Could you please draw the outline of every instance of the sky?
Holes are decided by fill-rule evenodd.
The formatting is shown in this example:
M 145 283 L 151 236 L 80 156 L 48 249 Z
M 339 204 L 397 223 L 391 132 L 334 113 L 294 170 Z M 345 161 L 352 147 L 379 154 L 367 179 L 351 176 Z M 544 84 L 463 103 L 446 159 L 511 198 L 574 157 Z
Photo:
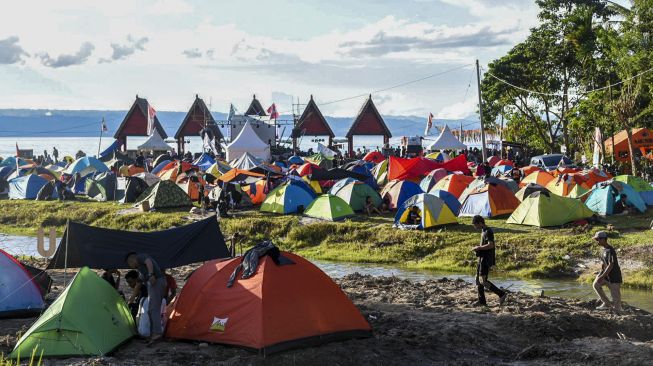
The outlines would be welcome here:
M 0 108 L 125 110 L 130 107 L 136 94 L 147 99 L 158 110 L 183 111 L 188 109 L 197 93 L 216 111 L 228 112 L 230 103 L 243 113 L 255 93 L 265 107 L 275 102 L 280 112 L 291 112 L 293 101 L 305 104 L 312 94 L 325 115 L 346 117 L 355 115 L 364 101 L 363 96 L 340 102 L 330 102 L 379 90 L 432 75 L 436 76 L 400 87 L 374 93 L 373 100 L 382 114 L 427 116 L 430 111 L 438 118 L 466 118 L 475 114 L 477 99 L 474 63 L 477 58 L 484 65 L 501 56 L 528 35 L 529 29 L 537 25 L 537 6 L 530 0 L 272 0 L 265 1 L 234 0 L 81 0 L 37 1 L 21 0 L 4 6 L 0 16 Z

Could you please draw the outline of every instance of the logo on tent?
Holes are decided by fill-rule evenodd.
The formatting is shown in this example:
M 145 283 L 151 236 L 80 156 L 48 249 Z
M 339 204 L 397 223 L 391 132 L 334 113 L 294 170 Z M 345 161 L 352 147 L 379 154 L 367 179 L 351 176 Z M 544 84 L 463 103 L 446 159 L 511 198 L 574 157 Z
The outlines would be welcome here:
M 229 318 L 220 318 L 214 317 L 213 321 L 210 328 L 210 331 L 215 332 L 224 332 L 226 327 L 227 322 Z

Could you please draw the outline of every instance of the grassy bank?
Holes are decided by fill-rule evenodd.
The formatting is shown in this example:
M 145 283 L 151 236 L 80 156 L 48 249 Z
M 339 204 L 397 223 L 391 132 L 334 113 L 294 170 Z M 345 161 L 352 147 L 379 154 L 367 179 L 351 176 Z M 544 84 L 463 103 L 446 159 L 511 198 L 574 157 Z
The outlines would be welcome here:
M 472 271 L 475 265 L 475 257 L 469 248 L 478 244 L 479 234 L 471 225 L 469 218 L 460 218 L 458 224 L 427 231 L 403 231 L 392 228 L 392 216 L 368 218 L 362 217 L 349 221 L 337 223 L 322 222 L 294 216 L 274 216 L 253 212 L 245 212 L 222 221 L 221 227 L 226 235 L 237 231 L 245 236 L 249 246 L 269 237 L 283 249 L 288 249 L 312 259 L 389 264 L 413 268 L 447 271 Z M 487 221 L 495 230 L 498 246 L 498 269 L 508 274 L 526 278 L 574 277 L 590 278 L 594 265 L 598 263 L 599 249 L 590 238 L 595 231 L 610 229 L 611 244 L 620 248 L 627 286 L 653 288 L 653 236 L 648 227 L 653 217 L 653 211 L 645 215 L 608 218 L 608 225 L 585 230 L 581 228 L 546 229 L 506 224 L 504 218 Z M 112 203 L 84 202 L 65 202 L 0 201 L 0 232 L 21 235 L 34 235 L 39 226 L 54 226 L 62 233 L 67 219 L 103 227 L 140 231 L 161 230 L 187 223 L 187 210 L 174 210 L 152 213 L 121 213 L 131 206 Z

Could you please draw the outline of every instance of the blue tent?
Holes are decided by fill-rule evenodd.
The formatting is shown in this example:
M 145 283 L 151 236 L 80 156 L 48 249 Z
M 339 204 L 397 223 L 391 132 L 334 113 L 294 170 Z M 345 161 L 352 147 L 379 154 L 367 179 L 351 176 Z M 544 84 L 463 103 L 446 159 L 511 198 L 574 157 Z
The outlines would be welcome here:
M 491 175 L 494 176 L 501 175 L 505 174 L 509 172 L 513 169 L 513 167 L 506 165 L 495 166 L 491 171 Z
M 646 210 L 646 204 L 637 191 L 629 185 L 625 183 L 617 181 L 609 181 L 598 183 L 594 186 L 585 203 L 591 210 L 601 215 L 612 215 L 614 212 L 614 205 L 620 198 L 623 193 L 627 196 L 626 201 L 629 205 L 634 207 L 643 214 Z
M 300 165 L 304 164 L 304 160 L 300 157 L 295 155 L 296 156 L 291 156 L 288 160 L 289 164 L 293 164 Z
M 286 168 L 286 164 L 281 161 L 275 161 L 274 164 L 275 165 L 281 168 Z
M 45 307 L 41 291 L 36 283 L 27 269 L 9 254 L 0 249 L 0 318 L 38 315 Z
M 290 180 L 270 191 L 261 206 L 261 212 L 270 212 L 284 214 L 294 213 L 298 211 L 299 206 L 301 206 L 305 209 L 312 203 L 317 196 L 313 191 L 306 183 L 296 180 Z
M 419 185 L 411 181 L 392 180 L 385 186 L 381 192 L 381 197 L 385 199 L 387 195 L 390 199 L 390 203 L 389 207 L 392 209 L 396 208 L 399 209 L 407 199 L 418 194 L 424 193 Z
M 154 167 L 150 173 L 157 175 L 163 168 L 171 162 L 171 160 L 164 160 L 162 161 Z
M 15 170 L 15 166 L 4 166 L 0 168 L 0 179 L 7 179 L 7 177 L 11 175 Z
M 16 158 L 12 156 L 9 156 L 5 158 L 0 162 L 0 167 L 11 166 L 16 167 Z
M 48 183 L 47 180 L 37 175 L 26 175 L 28 176 L 17 177 L 9 181 L 9 199 L 35 199 L 40 189 Z
M 93 157 L 84 156 L 84 157 L 78 159 L 69 165 L 64 172 L 67 174 L 73 175 L 79 173 L 83 176 L 87 175 L 90 173 L 102 173 L 110 171 L 108 167 L 104 163 L 97 159 Z
M 653 206 L 653 190 L 651 191 L 649 191 L 639 192 L 640 196 L 646 204 L 646 205 L 651 206 Z
M 212 157 L 205 153 L 202 153 L 192 164 L 199 167 L 201 171 L 205 171 L 209 169 L 215 162 L 215 161 Z
M 115 151 L 119 151 L 121 144 L 122 143 L 118 140 L 115 140 L 110 146 L 99 154 L 100 159 L 101 158 L 114 153 Z
M 368 176 L 367 177 L 363 182 L 367 184 L 377 191 L 379 187 L 376 181 L 376 180 L 371 172 L 371 168 L 370 167 L 369 169 L 367 164 L 363 164 L 359 165 L 355 165 L 348 168 L 347 170 L 360 174 Z M 373 168 L 373 163 L 372 166 Z
M 458 216 L 460 210 L 461 204 L 456 197 L 456 196 L 445 190 L 437 189 L 429 192 L 429 194 L 433 195 L 439 198 L 444 201 L 446 205 L 450 208 L 454 215 Z
M 360 182 L 359 180 L 349 177 L 351 178 L 345 178 L 338 181 L 332 186 L 328 192 L 328 194 L 335 195 L 336 195 L 338 191 L 348 184 L 353 183 Z

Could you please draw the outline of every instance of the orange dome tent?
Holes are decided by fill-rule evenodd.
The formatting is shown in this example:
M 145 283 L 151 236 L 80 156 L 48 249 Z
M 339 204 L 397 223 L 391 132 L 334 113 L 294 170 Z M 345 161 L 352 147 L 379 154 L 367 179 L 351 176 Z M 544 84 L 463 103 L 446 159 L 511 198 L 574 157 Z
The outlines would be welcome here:
M 308 162 L 303 164 L 298 168 L 296 170 L 297 174 L 302 177 L 312 174 L 313 170 L 316 169 L 321 169 L 319 166 L 313 163 Z
M 461 205 L 459 216 L 471 216 L 480 215 L 484 217 L 493 217 L 511 213 L 520 205 L 520 201 L 516 198 L 515 194 L 503 185 L 499 184 L 487 184 L 484 186 L 473 190 L 464 200 Z
M 453 174 L 445 177 L 438 181 L 431 189 L 432 190 L 440 189 L 447 191 L 455 196 L 459 198 L 462 193 L 473 180 L 474 182 L 474 178 L 470 176 L 461 175 L 457 174 Z
M 546 172 L 539 171 L 532 173 L 525 177 L 519 184 L 520 187 L 523 187 L 531 183 L 537 184 L 543 187 L 547 185 L 550 181 L 556 179 L 552 175 Z
M 520 169 L 525 177 L 535 172 L 539 171 L 543 171 L 542 169 L 536 166 L 530 165 L 526 166 L 521 168 Z
M 216 260 L 206 263 L 195 271 L 169 308 L 166 336 L 175 339 L 186 339 L 246 347 L 269 353 L 336 340 L 371 336 L 371 328 L 360 312 L 343 291 L 329 277 L 313 264 L 301 257 L 282 251 L 282 256 L 295 263 L 287 265 L 277 265 L 270 256 L 263 256 L 255 274 L 246 280 L 238 276 L 232 287 L 227 287 L 228 280 L 234 270 L 241 262 L 241 257 L 225 261 Z
M 386 158 L 381 152 L 377 151 L 372 151 L 368 153 L 363 157 L 363 160 L 377 164 L 384 161 Z
M 267 181 L 264 179 L 262 179 L 253 184 L 255 192 L 256 193 L 252 194 L 252 184 L 248 185 L 243 185 L 242 188 L 245 193 L 249 196 L 253 204 L 257 205 L 263 202 L 268 195 L 265 193 Z
M 568 196 L 571 191 L 576 184 L 572 179 L 562 179 L 554 178 L 545 186 L 550 192 L 560 196 Z

